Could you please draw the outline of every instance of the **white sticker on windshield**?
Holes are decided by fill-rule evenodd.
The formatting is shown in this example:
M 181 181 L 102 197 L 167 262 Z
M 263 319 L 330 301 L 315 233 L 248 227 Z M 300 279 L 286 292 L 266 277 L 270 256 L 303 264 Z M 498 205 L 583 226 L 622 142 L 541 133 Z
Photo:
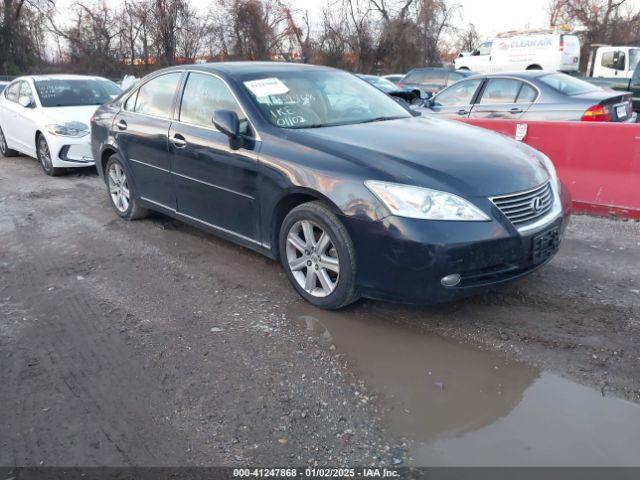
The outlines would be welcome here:
M 243 82 L 244 84 L 257 98 L 273 95 L 279 95 L 289 93 L 289 89 L 280 79 L 273 77 L 262 79 Z

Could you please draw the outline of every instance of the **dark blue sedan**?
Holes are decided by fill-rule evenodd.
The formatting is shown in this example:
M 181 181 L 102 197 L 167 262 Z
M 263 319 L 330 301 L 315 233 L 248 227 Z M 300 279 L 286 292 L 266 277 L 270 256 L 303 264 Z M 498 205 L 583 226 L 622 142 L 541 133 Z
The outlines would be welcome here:
M 417 117 L 381 91 L 351 74 L 326 67 L 273 63 L 244 62 L 173 67 L 150 74 L 130 91 L 98 109 L 92 121 L 92 151 L 115 213 L 125 219 L 137 219 L 152 209 L 193 224 L 280 261 L 298 294 L 318 307 L 336 309 L 363 297 L 409 302 L 428 303 L 455 299 L 526 275 L 547 262 L 557 250 L 568 216 L 570 200 L 547 156 L 499 134 L 432 117 Z

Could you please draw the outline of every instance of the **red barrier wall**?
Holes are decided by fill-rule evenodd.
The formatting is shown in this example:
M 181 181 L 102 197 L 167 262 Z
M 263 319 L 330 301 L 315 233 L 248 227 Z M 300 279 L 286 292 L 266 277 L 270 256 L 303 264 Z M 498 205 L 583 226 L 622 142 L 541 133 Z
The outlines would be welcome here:
M 551 158 L 561 179 L 570 190 L 573 200 L 574 211 L 602 215 L 612 215 L 628 218 L 640 219 L 640 124 L 593 123 L 581 122 L 532 122 L 508 120 L 465 119 L 464 122 L 515 137 L 517 125 L 526 125 L 526 135 L 522 141 L 541 151 Z

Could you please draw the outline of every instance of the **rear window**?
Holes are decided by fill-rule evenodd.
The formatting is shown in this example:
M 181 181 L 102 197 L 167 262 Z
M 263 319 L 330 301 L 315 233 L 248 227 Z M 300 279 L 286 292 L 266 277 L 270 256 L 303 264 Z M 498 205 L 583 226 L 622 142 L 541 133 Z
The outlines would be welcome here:
M 405 83 L 428 84 L 444 84 L 448 72 L 436 70 L 415 70 L 407 75 L 403 81 Z
M 557 73 L 546 75 L 538 78 L 541 82 L 566 95 L 575 95 L 598 90 L 599 88 L 587 82 L 570 76 L 565 74 Z
M 101 105 L 118 96 L 121 92 L 120 88 L 114 83 L 105 79 L 100 79 L 52 79 L 36 80 L 34 83 L 38 96 L 43 107 L 57 107 L 72 106 Z

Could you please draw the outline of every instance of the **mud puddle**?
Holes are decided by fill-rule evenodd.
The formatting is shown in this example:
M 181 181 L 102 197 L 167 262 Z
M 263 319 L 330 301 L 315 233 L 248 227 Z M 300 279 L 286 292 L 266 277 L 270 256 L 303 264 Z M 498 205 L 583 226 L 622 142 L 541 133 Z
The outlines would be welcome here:
M 615 398 L 603 396 L 601 392 L 547 372 L 542 372 L 526 364 L 503 359 L 491 353 L 423 333 L 392 320 L 369 316 L 364 309 L 337 313 L 322 311 L 303 304 L 297 304 L 289 308 L 288 316 L 309 334 L 321 339 L 327 346 L 335 345 L 336 351 L 345 355 L 354 369 L 379 396 L 385 408 L 389 431 L 394 435 L 412 440 L 406 464 L 435 466 L 440 465 L 498 466 L 640 466 L 640 405 Z

